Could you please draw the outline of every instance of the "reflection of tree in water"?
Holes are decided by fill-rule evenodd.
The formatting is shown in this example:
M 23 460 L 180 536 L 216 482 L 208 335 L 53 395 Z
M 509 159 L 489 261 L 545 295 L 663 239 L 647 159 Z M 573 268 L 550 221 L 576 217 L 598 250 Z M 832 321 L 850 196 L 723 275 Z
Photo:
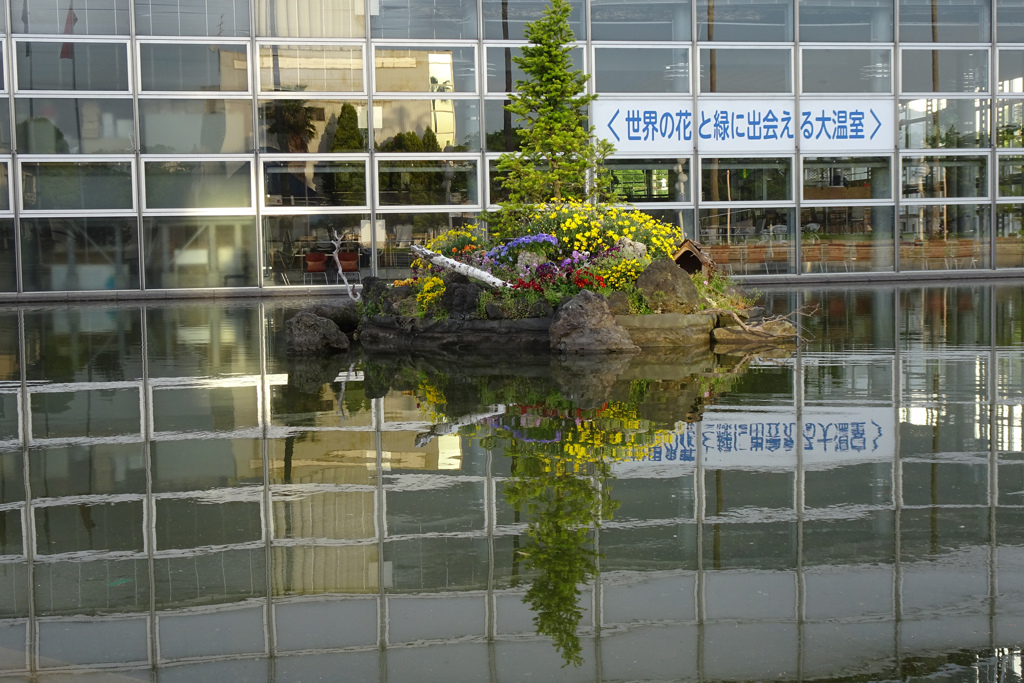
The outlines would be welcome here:
M 579 604 L 581 588 L 599 572 L 599 555 L 593 541 L 593 531 L 619 507 L 611 487 L 613 463 L 659 458 L 654 449 L 676 440 L 680 423 L 699 420 L 702 410 L 741 379 L 751 358 L 728 359 L 708 353 L 685 357 L 613 358 L 538 361 L 537 357 L 496 359 L 377 359 L 364 361 L 368 395 L 371 378 L 377 396 L 395 388 L 412 394 L 436 426 L 416 439 L 418 444 L 454 427 L 473 424 L 483 448 L 503 453 L 511 459 L 510 475 L 505 484 L 505 495 L 517 521 L 526 520 L 525 540 L 513 539 L 512 575 L 514 586 L 521 576 L 520 564 L 528 571 L 531 583 L 523 600 L 534 610 L 537 633 L 551 637 L 565 664 L 582 665 L 583 657 L 578 629 L 583 611 Z M 631 380 L 620 379 L 628 370 Z
M 578 666 L 582 664 L 580 637 L 577 632 L 583 611 L 579 604 L 580 586 L 587 583 L 596 573 L 598 555 L 592 544 L 591 529 L 612 514 L 619 504 L 611 498 L 607 481 L 610 475 L 609 464 L 603 461 L 594 462 L 578 471 L 552 464 L 545 454 L 544 446 L 514 441 L 506 448 L 506 454 L 513 458 L 512 476 L 505 489 L 506 499 L 519 516 L 524 512 L 530 521 L 527 530 L 528 542 L 516 552 L 536 575 L 524 598 L 534 612 L 534 623 L 538 633 L 551 637 L 566 663 Z
M 512 473 L 505 490 L 506 501 L 515 509 L 517 519 L 523 514 L 528 521 L 526 544 L 517 550 L 516 564 L 521 561 L 536 574 L 524 598 L 534 611 L 534 623 L 539 634 L 550 636 L 567 664 L 582 665 L 582 656 L 578 628 L 583 612 L 579 604 L 580 588 L 596 574 L 598 555 L 592 543 L 591 531 L 611 516 L 620 504 L 611 497 L 611 463 L 643 458 L 651 448 L 671 439 L 671 431 L 656 428 L 651 421 L 638 417 L 638 409 L 646 398 L 652 383 L 634 379 L 624 400 L 605 403 L 599 407 L 583 409 L 555 394 L 536 404 L 514 406 L 507 414 L 493 421 L 496 441 L 504 442 L 506 455 L 512 458 Z

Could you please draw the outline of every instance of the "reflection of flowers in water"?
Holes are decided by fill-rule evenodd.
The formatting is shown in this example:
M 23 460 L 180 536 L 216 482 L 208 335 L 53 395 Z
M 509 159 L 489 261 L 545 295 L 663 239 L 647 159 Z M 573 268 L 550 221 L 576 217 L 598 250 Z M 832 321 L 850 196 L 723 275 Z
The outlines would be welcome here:
M 588 410 L 566 406 L 561 399 L 549 403 L 512 406 L 507 414 L 487 420 L 493 431 L 493 446 L 503 442 L 506 455 L 512 458 L 511 476 L 505 485 L 505 497 L 518 516 L 524 513 L 528 521 L 526 542 L 513 562 L 522 561 L 536 573 L 524 598 L 534 612 L 534 624 L 539 634 L 550 636 L 567 664 L 582 665 L 581 643 L 577 632 L 583 611 L 579 605 L 580 590 L 595 574 L 598 555 L 591 542 L 591 530 L 610 517 L 619 504 L 611 498 L 611 462 L 641 458 L 654 446 L 667 442 L 671 432 L 651 428 L 650 422 L 637 418 L 635 402 L 606 403 L 599 408 Z

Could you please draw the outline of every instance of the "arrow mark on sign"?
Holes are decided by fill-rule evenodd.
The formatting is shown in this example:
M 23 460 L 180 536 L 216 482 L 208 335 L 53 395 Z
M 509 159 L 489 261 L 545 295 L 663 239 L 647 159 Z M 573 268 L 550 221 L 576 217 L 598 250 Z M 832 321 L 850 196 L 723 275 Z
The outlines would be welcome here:
M 872 133 L 869 139 L 873 139 L 882 126 L 882 123 L 873 110 L 874 109 L 869 109 L 870 112 L 875 120 L 877 125 L 875 129 Z
M 609 121 L 607 126 L 612 133 L 615 137 L 616 141 L 620 141 L 620 138 L 611 125 L 617 117 L 620 112 L 618 108 Z

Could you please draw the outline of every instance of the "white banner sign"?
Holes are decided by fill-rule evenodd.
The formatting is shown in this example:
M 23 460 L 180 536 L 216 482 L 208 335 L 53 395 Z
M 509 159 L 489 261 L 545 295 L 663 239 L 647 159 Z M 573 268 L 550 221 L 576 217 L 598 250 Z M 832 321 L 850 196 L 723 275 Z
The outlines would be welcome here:
M 895 143 L 894 102 L 890 100 L 850 100 L 844 101 L 803 99 L 801 103 L 801 116 L 800 120 L 801 150 L 807 152 L 846 153 L 892 151 Z
M 593 103 L 594 124 L 597 136 L 611 142 L 618 152 L 641 152 L 659 154 L 690 154 L 693 149 L 693 125 L 690 101 L 622 100 L 609 101 L 598 100 Z
M 803 100 L 798 112 L 794 100 L 770 99 L 720 99 L 700 101 L 695 116 L 690 101 L 670 100 L 602 100 L 593 103 L 594 126 L 598 136 L 612 143 L 619 153 L 690 154 L 695 146 L 702 154 L 735 155 L 758 153 L 790 153 L 795 152 L 798 136 L 802 152 L 853 154 L 891 150 L 895 143 L 893 100 L 847 100 L 819 99 Z

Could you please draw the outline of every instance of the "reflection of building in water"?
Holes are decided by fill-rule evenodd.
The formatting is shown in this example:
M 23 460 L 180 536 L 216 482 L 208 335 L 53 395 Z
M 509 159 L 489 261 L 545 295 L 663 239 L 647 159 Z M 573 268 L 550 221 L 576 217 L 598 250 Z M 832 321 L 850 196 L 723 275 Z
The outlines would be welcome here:
M 549 643 L 535 637 L 515 550 L 524 525 L 503 498 L 509 459 L 469 437 L 445 435 L 417 445 L 434 420 L 412 397 L 396 392 L 368 399 L 363 376 L 343 363 L 333 382 L 302 386 L 302 366 L 282 368 L 258 331 L 274 327 L 274 317 L 236 307 L 164 307 L 0 314 L 4 355 L 27 358 L 0 374 L 0 581 L 0 667 L 16 676 L 33 671 L 82 673 L 102 666 L 266 678 L 271 654 L 277 676 L 299 678 L 324 666 L 403 678 L 456 657 L 469 678 L 491 680 L 513 660 L 522 675 L 561 664 Z M 610 487 L 622 507 L 595 532 L 603 555 L 597 579 L 584 589 L 585 679 L 621 679 L 642 677 L 749 680 L 773 669 L 792 679 L 856 674 L 891 675 L 900 661 L 947 648 L 986 649 L 1021 642 L 1020 552 L 1024 365 L 1017 340 L 986 331 L 1020 304 L 1020 293 L 961 289 L 801 293 L 797 304 L 816 300 L 829 310 L 830 329 L 817 330 L 823 349 L 751 371 L 689 432 L 694 451 L 621 465 Z M 940 353 L 928 338 L 937 330 L 964 343 Z M 849 352 L 872 339 L 872 352 Z M 866 673 L 864 661 L 884 662 Z

